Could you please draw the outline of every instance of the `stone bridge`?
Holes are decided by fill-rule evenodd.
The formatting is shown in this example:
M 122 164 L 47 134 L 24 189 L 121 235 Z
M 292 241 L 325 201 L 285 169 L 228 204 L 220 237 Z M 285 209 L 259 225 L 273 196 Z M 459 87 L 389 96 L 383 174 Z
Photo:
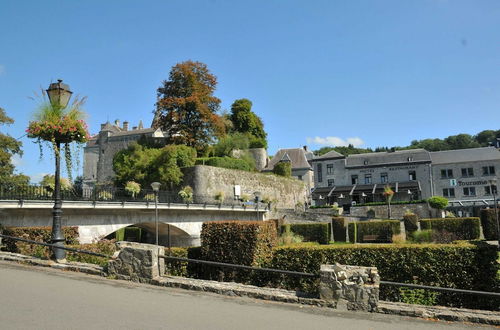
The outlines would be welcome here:
M 81 243 L 90 243 L 101 239 L 122 228 L 132 225 L 145 229 L 153 238 L 155 229 L 155 204 L 150 202 L 103 202 L 81 201 L 64 201 L 62 218 L 63 226 L 77 226 Z M 172 246 L 193 246 L 200 245 L 200 236 L 202 223 L 208 221 L 240 220 L 245 221 L 262 221 L 266 219 L 268 211 L 254 205 L 244 206 L 229 206 L 221 205 L 158 203 L 159 221 L 159 244 L 167 245 L 168 238 L 167 234 L 170 227 Z M 2 200 L 0 204 L 0 224 L 4 226 L 28 227 L 37 226 L 51 226 L 53 201 L 44 201 Z

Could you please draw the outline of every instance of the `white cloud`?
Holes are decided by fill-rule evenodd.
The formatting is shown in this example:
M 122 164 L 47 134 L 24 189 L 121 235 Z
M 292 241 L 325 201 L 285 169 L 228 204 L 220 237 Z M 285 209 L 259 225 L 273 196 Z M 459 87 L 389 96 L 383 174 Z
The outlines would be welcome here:
M 12 156 L 11 160 L 12 166 L 13 164 L 16 168 L 17 167 L 23 164 L 22 158 L 17 154 Z
M 343 139 L 339 137 L 330 136 L 324 137 L 319 137 L 317 136 L 313 138 L 309 137 L 307 138 L 307 142 L 308 144 L 312 144 L 324 146 L 329 146 L 333 147 L 338 146 L 347 146 L 351 144 L 355 147 L 363 146 L 364 142 L 361 138 L 357 137 L 351 137 L 344 139 Z
M 51 173 L 35 173 L 37 174 L 30 175 L 30 182 L 33 183 L 38 184 L 42 179 L 45 175 L 49 174 Z
M 2 75 L 5 71 L 5 66 L 0 64 L 0 75 Z

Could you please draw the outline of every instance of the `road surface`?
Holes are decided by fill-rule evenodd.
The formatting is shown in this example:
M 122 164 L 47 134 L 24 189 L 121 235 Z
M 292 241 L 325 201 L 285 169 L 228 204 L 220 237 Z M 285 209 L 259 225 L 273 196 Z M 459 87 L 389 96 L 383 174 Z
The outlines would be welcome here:
M 331 309 L 263 301 L 246 298 L 220 296 L 213 294 L 152 286 L 51 269 L 39 268 L 0 261 L 0 329 L 232 329 L 343 329 L 381 329 L 385 330 L 398 329 L 469 329 L 481 327 L 477 325 L 431 321 L 413 318 L 361 312 L 340 312 Z

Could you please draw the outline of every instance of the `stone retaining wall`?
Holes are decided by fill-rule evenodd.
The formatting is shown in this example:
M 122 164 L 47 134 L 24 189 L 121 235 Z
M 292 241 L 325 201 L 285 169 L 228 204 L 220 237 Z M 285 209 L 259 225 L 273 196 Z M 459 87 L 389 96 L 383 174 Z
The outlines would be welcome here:
M 401 204 L 391 205 L 391 219 L 402 219 L 407 212 L 411 212 L 417 214 L 421 218 L 426 218 L 441 217 L 437 213 L 438 211 L 433 209 L 429 207 L 427 203 L 421 203 L 417 204 Z M 388 218 L 388 214 L 387 205 L 377 205 L 373 206 L 355 206 L 350 208 L 350 215 L 356 217 L 367 217 L 368 210 L 373 210 L 375 213 L 375 218 L 386 219 Z

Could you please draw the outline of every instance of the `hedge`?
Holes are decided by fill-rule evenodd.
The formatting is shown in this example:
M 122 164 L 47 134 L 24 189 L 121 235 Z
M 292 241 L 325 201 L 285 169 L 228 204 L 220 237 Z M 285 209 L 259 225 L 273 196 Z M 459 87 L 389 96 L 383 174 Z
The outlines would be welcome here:
M 231 169 L 235 169 L 247 171 L 254 171 L 253 165 L 248 162 L 242 159 L 238 159 L 229 157 L 210 157 L 206 158 L 197 158 L 195 165 L 205 165 L 223 168 Z
M 303 237 L 304 242 L 317 242 L 320 244 L 329 244 L 331 236 L 330 223 L 304 223 L 302 224 L 287 224 L 281 226 L 281 233 L 285 232 L 288 228 L 292 232 Z
M 338 263 L 346 265 L 374 266 L 378 268 L 382 280 L 407 283 L 415 283 L 427 285 L 483 291 L 498 291 L 498 283 L 496 279 L 498 268 L 496 247 L 479 242 L 473 244 L 469 243 L 451 244 L 418 244 L 396 245 L 343 245 L 278 247 L 274 249 L 273 257 L 264 267 L 319 274 L 320 264 L 331 264 Z M 474 308 L 486 308 L 496 310 L 500 307 L 500 300 L 487 297 L 480 298 L 475 296 L 440 293 L 437 299 L 437 304 L 441 305 Z M 267 285 L 317 294 L 318 290 L 318 280 L 272 274 L 265 274 L 268 280 Z M 401 301 L 399 290 L 386 286 L 382 286 L 380 296 L 381 300 Z
M 333 217 L 332 219 L 333 239 L 335 242 L 345 242 L 346 240 L 346 229 L 345 218 L 343 217 Z
M 479 218 L 475 217 L 471 217 L 469 218 L 441 218 L 421 219 L 420 222 L 422 230 L 431 229 L 434 231 L 445 233 L 450 233 L 454 235 L 455 240 L 467 240 L 478 239 L 480 236 L 480 222 Z
M 495 220 L 495 210 L 493 209 L 481 209 L 480 214 L 481 224 L 483 229 L 483 233 L 486 240 L 497 240 L 498 238 L 498 234 L 497 229 L 498 223 L 496 218 Z
M 274 222 L 225 221 L 218 221 L 216 222 L 206 222 L 202 224 L 201 239 L 202 243 L 201 252 L 201 259 L 242 265 L 257 266 L 269 260 L 272 256 L 272 249 L 277 243 L 277 234 Z M 251 277 L 248 271 L 236 271 L 229 269 L 217 269 L 205 267 L 208 273 L 203 275 L 212 279 L 237 280 L 245 282 Z
M 115 242 L 115 240 L 102 240 L 96 243 L 86 244 L 68 245 L 68 247 L 102 254 L 107 255 L 111 257 L 117 249 Z M 66 258 L 68 261 L 72 261 L 85 263 L 96 264 L 104 267 L 108 265 L 109 258 L 100 257 L 87 254 L 79 253 L 75 253 L 68 251 L 67 252 Z
M 403 220 L 405 225 L 405 229 L 408 234 L 410 234 L 418 230 L 418 223 L 419 217 L 415 214 L 407 214 L 403 216 Z
M 35 241 L 47 243 L 51 243 L 51 237 L 52 227 L 3 227 L 3 234 L 16 237 L 23 238 Z M 49 247 L 17 241 L 5 238 L 3 242 L 6 251 L 16 253 L 44 258 L 50 257 Z M 66 245 L 74 245 L 78 244 L 78 227 L 62 227 L 63 234 L 66 240 Z
M 392 241 L 392 236 L 395 235 L 400 234 L 400 224 L 399 220 L 382 220 L 380 221 L 375 221 L 357 222 L 349 223 L 348 227 L 349 235 L 350 240 L 354 242 L 362 242 L 365 235 L 377 235 L 379 238 L 379 240 L 384 240 L 390 242 Z
M 166 259 L 165 262 L 165 273 L 169 275 L 176 276 L 188 277 L 193 278 L 203 278 L 204 271 L 203 267 L 199 264 L 192 263 L 179 261 L 175 261 Z M 201 259 L 201 247 L 173 247 L 170 251 L 170 255 L 176 257 L 194 259 Z M 169 255 L 169 251 L 168 248 L 165 248 L 165 255 Z

